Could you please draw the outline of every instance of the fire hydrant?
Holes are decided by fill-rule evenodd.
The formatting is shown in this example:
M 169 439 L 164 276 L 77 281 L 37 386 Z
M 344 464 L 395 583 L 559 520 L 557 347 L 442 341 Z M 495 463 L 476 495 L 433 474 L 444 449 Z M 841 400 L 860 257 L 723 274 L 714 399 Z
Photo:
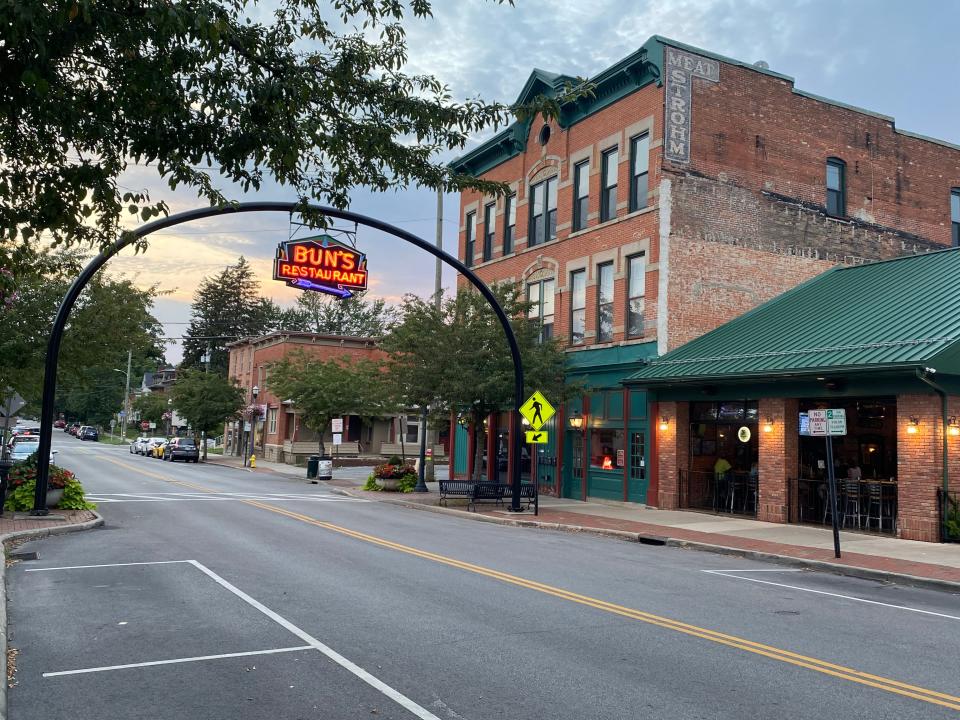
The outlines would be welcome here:
M 256 457 L 253 453 L 250 457 L 249 466 L 254 469 L 256 468 Z

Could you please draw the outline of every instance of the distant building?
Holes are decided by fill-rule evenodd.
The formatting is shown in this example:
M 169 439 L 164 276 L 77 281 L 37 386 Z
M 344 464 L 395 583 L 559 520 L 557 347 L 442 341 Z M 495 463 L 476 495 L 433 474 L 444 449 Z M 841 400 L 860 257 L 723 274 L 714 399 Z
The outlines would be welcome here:
M 765 462 L 756 429 L 764 404 L 748 386 L 703 384 L 699 389 L 712 407 L 678 408 L 661 381 L 624 383 L 651 362 L 835 266 L 853 266 L 960 245 L 960 147 L 899 129 L 890 117 L 806 93 L 781 73 L 654 35 L 638 50 L 592 78 L 593 94 L 564 104 L 556 121 L 533 117 L 517 122 L 452 163 L 455 170 L 506 183 L 512 192 L 503 198 L 465 190 L 461 195 L 459 257 L 487 282 L 510 281 L 523 284 L 544 337 L 558 338 L 567 348 L 569 377 L 586 383 L 586 397 L 568 404 L 548 426 L 550 444 L 538 445 L 531 470 L 542 490 L 566 497 L 618 500 L 666 508 L 687 507 L 677 475 L 717 464 L 721 450 L 719 430 L 702 419 L 711 413 L 739 413 L 722 419 L 754 428 L 735 449 L 732 472 L 760 478 L 760 501 L 728 502 L 726 508 L 780 523 L 799 517 L 798 493 L 788 494 L 783 483 L 823 469 L 819 444 L 801 459 L 790 453 L 778 462 L 775 496 L 762 491 L 776 464 Z M 879 405 L 864 397 L 865 420 L 895 435 L 863 443 L 863 453 L 893 452 L 886 466 L 897 466 L 896 435 L 916 409 L 890 408 L 892 393 Z M 933 539 L 936 522 L 936 487 L 929 483 L 911 499 L 911 516 L 901 514 L 895 531 L 903 537 Z M 510 434 L 504 417 L 489 418 L 487 475 L 501 475 Z M 559 96 L 574 77 L 533 70 L 516 100 L 521 103 L 541 94 Z M 456 432 L 454 472 L 468 473 L 474 454 L 463 428 Z M 840 386 L 813 379 L 819 389 L 804 403 L 828 408 Z M 901 388 L 936 401 L 933 389 L 920 385 Z M 745 340 L 743 354 L 761 351 Z M 927 328 L 929 334 L 947 333 L 948 328 Z M 711 510 L 721 504 L 710 495 Z
M 245 391 L 247 403 L 260 407 L 260 420 L 251 421 L 248 429 L 242 420 L 231 422 L 225 428 L 226 451 L 238 456 L 250 450 L 270 461 L 303 464 L 308 456 L 318 454 L 318 434 L 302 423 L 296 405 L 287 399 L 275 396 L 269 389 L 270 365 L 295 352 L 303 352 L 324 361 L 337 357 L 356 359 L 366 358 L 373 359 L 381 355 L 374 339 L 300 332 L 279 331 L 258 337 L 244 339 L 228 344 L 229 360 L 229 374 Z M 334 446 L 332 430 L 323 437 L 327 453 L 341 457 L 368 457 L 377 458 L 404 453 L 411 459 L 419 453 L 420 437 L 420 416 L 412 411 L 408 414 L 365 422 L 356 415 L 344 414 L 341 444 Z M 435 456 L 442 456 L 445 452 L 443 442 L 430 446 Z M 257 399 L 253 397 L 253 387 L 258 387 Z

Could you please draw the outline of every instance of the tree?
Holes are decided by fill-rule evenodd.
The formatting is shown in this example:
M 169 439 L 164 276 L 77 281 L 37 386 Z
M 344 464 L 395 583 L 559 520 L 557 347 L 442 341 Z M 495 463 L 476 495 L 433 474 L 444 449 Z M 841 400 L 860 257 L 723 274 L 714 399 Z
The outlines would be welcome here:
M 237 416 L 244 403 L 244 390 L 231 379 L 225 379 L 217 374 L 195 371 L 180 371 L 171 392 L 174 407 L 180 415 L 184 417 L 193 429 L 194 435 L 211 433 L 221 428 L 224 422 Z M 207 459 L 207 449 L 204 441 L 203 446 L 203 460 Z
M 226 377 L 228 369 L 229 355 L 225 347 L 228 343 L 246 336 L 258 335 L 273 329 L 278 316 L 277 306 L 259 296 L 260 283 L 246 259 L 241 255 L 235 265 L 229 266 L 213 277 L 205 278 L 195 293 L 191 311 L 191 322 L 184 336 L 182 368 L 198 368 L 202 366 L 202 356 L 210 349 L 210 371 Z
M 383 340 L 382 347 L 388 354 L 387 375 L 391 396 L 403 399 L 406 405 L 430 406 L 432 419 L 436 424 L 448 421 L 451 412 L 467 417 L 475 443 L 474 480 L 479 479 L 485 435 L 483 422 L 490 414 L 513 409 L 514 372 L 509 348 L 500 323 L 484 298 L 472 290 L 462 290 L 453 298 L 443 299 L 438 309 L 435 299 L 425 300 L 412 295 L 405 298 L 401 311 L 401 320 Z M 564 351 L 553 341 L 540 342 L 540 326 L 527 316 L 531 305 L 523 298 L 521 288 L 508 284 L 500 284 L 491 289 L 509 318 L 520 349 L 524 369 L 525 395 L 537 389 L 559 402 L 578 389 L 564 383 Z
M 358 415 L 365 421 L 390 414 L 393 409 L 385 399 L 381 390 L 381 368 L 373 361 L 362 359 L 352 361 L 345 357 L 335 357 L 328 360 L 321 360 L 300 352 L 289 355 L 270 367 L 266 383 L 272 392 L 279 397 L 292 400 L 303 424 L 318 433 L 320 454 L 325 455 L 324 437 L 333 419 L 345 415 Z
M 352 187 L 364 186 L 381 191 L 416 184 L 453 193 L 472 186 L 485 192 L 504 192 L 502 185 L 456 174 L 440 160 L 439 151 L 462 148 L 470 136 L 508 122 L 511 108 L 474 99 L 457 104 L 434 76 L 405 74 L 407 51 L 403 23 L 406 14 L 420 20 L 430 16 L 430 0 L 402 3 L 395 0 L 285 0 L 269 15 L 249 0 L 195 0 L 180 3 L 139 0 L 52 2 L 9 0 L 0 6 L 0 225 L 11 238 L 50 234 L 55 242 L 108 242 L 117 236 L 124 213 L 146 219 L 167 212 L 166 204 L 120 186 L 117 178 L 132 163 L 151 167 L 172 188 L 185 185 L 214 206 L 229 202 L 223 185 L 257 191 L 267 175 L 289 188 L 301 199 L 346 207 Z M 557 113 L 560 104 L 549 97 L 524 110 Z
M 138 413 L 141 421 L 156 423 L 158 427 L 162 426 L 163 418 L 164 413 L 168 410 L 167 396 L 162 394 L 150 392 L 137 397 L 132 406 L 134 411 Z
M 381 337 L 385 335 L 396 320 L 397 312 L 382 299 L 366 300 L 361 294 L 344 299 L 337 298 L 313 292 L 303 292 L 298 297 L 296 304 L 283 319 L 283 329 L 314 333 L 360 337 Z

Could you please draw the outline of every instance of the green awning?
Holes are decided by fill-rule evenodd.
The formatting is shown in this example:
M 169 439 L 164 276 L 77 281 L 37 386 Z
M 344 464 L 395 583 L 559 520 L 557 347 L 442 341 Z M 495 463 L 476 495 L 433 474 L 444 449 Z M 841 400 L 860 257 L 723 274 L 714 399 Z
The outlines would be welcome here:
M 917 367 L 933 367 L 940 373 L 960 375 L 960 248 L 862 265 L 834 268 L 655 360 L 625 380 L 629 384 L 653 386 L 692 382 L 718 382 L 781 376 L 805 376 L 858 372 L 914 372 Z

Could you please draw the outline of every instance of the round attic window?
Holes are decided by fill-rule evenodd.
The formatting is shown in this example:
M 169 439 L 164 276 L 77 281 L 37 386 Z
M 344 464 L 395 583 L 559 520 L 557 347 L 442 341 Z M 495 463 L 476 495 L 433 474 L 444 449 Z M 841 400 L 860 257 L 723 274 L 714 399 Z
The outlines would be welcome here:
M 550 125 L 544 124 L 540 130 L 538 136 L 538 141 L 540 145 L 546 145 L 550 138 L 551 134 Z

